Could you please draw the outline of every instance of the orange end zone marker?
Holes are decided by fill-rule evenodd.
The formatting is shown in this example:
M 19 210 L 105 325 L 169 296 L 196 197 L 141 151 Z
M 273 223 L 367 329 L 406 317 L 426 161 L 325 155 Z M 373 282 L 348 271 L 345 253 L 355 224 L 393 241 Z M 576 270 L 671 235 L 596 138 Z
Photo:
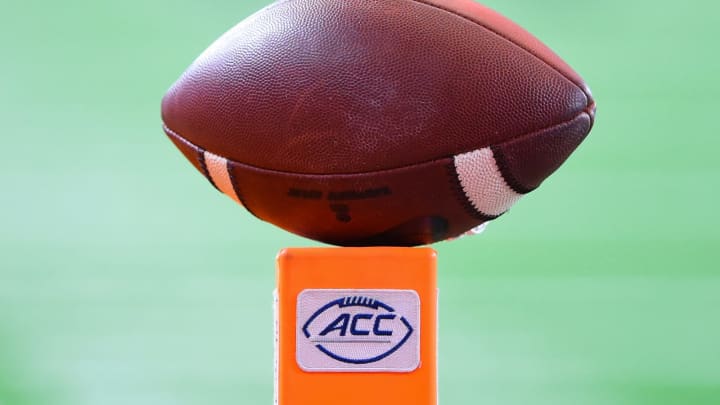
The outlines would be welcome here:
M 276 386 L 275 403 L 279 405 L 437 405 L 437 303 L 436 252 L 429 248 L 308 248 L 304 249 L 287 249 L 280 252 L 277 259 L 276 321 Z

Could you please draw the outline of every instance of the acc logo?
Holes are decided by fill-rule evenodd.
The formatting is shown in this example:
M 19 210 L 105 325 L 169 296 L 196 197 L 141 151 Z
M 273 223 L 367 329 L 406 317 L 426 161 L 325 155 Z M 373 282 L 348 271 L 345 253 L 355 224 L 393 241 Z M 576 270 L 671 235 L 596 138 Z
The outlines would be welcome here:
M 306 290 L 298 297 L 298 324 L 299 328 L 298 363 L 308 371 L 356 371 L 360 370 L 377 371 L 413 371 L 419 364 L 419 297 L 414 291 L 402 290 Z

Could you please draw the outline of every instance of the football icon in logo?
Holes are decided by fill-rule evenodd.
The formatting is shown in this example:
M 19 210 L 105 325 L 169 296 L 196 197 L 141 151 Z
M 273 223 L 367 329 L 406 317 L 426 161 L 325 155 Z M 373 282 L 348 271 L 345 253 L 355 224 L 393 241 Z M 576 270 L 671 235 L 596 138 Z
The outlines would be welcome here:
M 358 371 L 356 370 L 406 372 L 415 369 L 419 363 L 419 298 L 413 290 L 306 290 L 298 297 L 298 364 L 307 371 Z
M 338 299 L 329 303 L 318 310 L 306 323 L 303 327 L 303 333 L 323 353 L 332 358 L 341 362 L 353 364 L 363 364 L 374 363 L 387 357 L 403 346 L 414 332 L 413 328 L 405 317 L 398 315 L 392 307 L 372 298 L 360 296 L 351 296 Z

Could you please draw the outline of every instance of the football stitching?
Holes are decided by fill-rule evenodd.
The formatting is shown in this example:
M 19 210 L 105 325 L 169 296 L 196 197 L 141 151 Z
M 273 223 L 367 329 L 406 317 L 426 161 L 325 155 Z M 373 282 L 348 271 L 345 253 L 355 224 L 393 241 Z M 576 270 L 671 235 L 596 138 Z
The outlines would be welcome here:
M 592 97 L 581 83 L 577 83 L 562 72 L 535 52 L 520 45 L 505 35 L 496 31 L 490 27 L 465 15 L 459 14 L 454 10 L 434 4 L 427 3 L 421 0 L 410 0 L 410 1 L 440 10 L 441 10 L 468 21 L 483 28 L 526 52 L 534 57 L 557 73 L 566 80 L 578 88 L 586 96 L 586 104 L 591 104 Z

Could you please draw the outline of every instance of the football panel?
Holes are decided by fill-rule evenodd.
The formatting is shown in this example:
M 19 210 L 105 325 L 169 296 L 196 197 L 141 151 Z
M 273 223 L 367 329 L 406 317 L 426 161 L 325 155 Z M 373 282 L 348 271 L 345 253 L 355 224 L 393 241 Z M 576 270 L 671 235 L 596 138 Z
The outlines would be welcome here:
M 368 172 L 430 161 L 498 143 L 569 119 L 587 107 L 588 97 L 566 77 L 521 48 L 470 19 L 412 0 L 374 2 L 323 0 L 295 0 L 266 10 L 233 28 L 195 62 L 168 93 L 163 102 L 163 118 L 168 126 L 198 145 L 234 161 L 281 171 L 319 174 Z
M 408 246 L 427 244 L 459 235 L 491 218 L 471 209 L 465 195 L 458 186 L 452 158 L 394 170 L 352 175 L 303 175 L 265 170 L 230 161 L 229 168 L 233 177 L 245 191 L 245 204 L 258 217 L 296 234 L 327 243 L 345 246 L 391 245 Z
M 203 153 L 197 146 L 192 144 L 188 141 L 181 137 L 164 125 L 163 128 L 166 134 L 174 144 L 194 167 L 200 172 L 207 177 L 207 174 L 201 162 L 204 158 Z

